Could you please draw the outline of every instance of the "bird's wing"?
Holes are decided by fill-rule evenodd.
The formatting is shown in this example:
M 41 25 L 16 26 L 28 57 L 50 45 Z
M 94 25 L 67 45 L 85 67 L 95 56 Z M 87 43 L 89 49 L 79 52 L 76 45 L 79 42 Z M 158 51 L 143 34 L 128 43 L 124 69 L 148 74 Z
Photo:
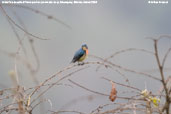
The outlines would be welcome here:
M 85 53 L 84 50 L 81 49 L 77 51 L 74 56 L 72 62 L 74 63 L 80 59 L 84 54 Z

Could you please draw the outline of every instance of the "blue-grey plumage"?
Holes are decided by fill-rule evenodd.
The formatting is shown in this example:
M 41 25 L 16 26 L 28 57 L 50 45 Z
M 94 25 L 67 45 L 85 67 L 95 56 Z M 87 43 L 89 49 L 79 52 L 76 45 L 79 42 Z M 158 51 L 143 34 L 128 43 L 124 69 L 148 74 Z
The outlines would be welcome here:
M 84 60 L 88 54 L 88 48 L 86 44 L 82 45 L 81 49 L 78 50 L 75 54 L 71 62 L 72 63 L 74 63 L 78 61 L 79 62 Z

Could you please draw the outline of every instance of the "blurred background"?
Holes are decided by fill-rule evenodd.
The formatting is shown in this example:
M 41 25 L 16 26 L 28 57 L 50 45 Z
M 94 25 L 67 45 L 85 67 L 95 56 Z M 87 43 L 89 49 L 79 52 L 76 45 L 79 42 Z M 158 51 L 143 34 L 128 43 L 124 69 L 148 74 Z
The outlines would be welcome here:
M 148 4 L 148 0 L 131 0 L 127 1 L 123 0 L 98 0 L 98 4 L 66 5 L 62 4 L 58 5 L 54 4 L 48 5 L 49 4 L 43 5 L 37 4 L 31 5 L 25 4 L 23 5 L 41 11 L 62 21 L 62 24 L 59 20 L 58 22 L 44 16 L 39 13 L 35 13 L 25 8 L 6 5 L 2 5 L 6 12 L 18 25 L 22 26 L 17 16 L 21 19 L 29 32 L 40 37 L 49 39 L 51 40 L 40 40 L 32 37 L 34 41 L 34 47 L 41 66 L 36 74 L 36 77 L 40 83 L 58 71 L 69 65 L 75 53 L 84 43 L 88 45 L 89 50 L 89 54 L 105 58 L 120 50 L 131 48 L 145 49 L 150 51 L 154 51 L 154 43 L 145 37 L 152 37 L 156 38 L 163 34 L 171 34 L 171 4 Z M 93 94 L 74 85 L 71 87 L 62 85 L 60 86 L 55 86 L 48 91 L 44 96 L 44 98 L 50 99 L 53 105 L 52 110 L 56 111 L 64 106 L 66 110 L 77 110 L 89 113 L 100 105 L 111 102 L 108 97 L 98 96 L 91 100 L 84 99 L 87 95 L 91 95 Z M 12 82 L 8 72 L 15 68 L 15 59 L 8 56 L 1 51 L 16 53 L 19 47 L 19 43 L 7 19 L 0 9 L 0 78 L 0 89 L 12 87 Z M 102 67 L 96 72 L 97 65 L 90 65 L 90 67 L 75 74 L 71 79 L 80 84 L 93 90 L 108 94 L 110 93 L 111 85 L 108 81 L 101 79 L 102 76 L 118 82 L 126 84 L 125 79 L 113 70 Z M 127 68 L 152 74 L 158 78 L 159 74 L 157 68 L 155 57 L 147 53 L 131 51 L 117 56 L 113 59 L 109 60 Z M 124 72 L 125 76 L 129 79 L 131 85 L 143 90 L 146 88 L 156 94 L 161 86 L 158 82 L 145 77 L 144 76 L 126 72 Z M 19 61 L 16 62 L 19 74 L 19 80 L 21 85 L 27 88 L 32 87 L 36 85 L 26 67 Z M 21 48 L 19 55 L 28 59 L 33 66 L 36 67 L 36 61 L 28 40 L 24 32 L 19 29 L 14 25 L 16 31 L 23 40 L 23 44 L 27 52 L 27 56 L 26 58 Z M 159 50 L 161 59 L 171 45 L 171 40 L 164 39 L 159 42 Z M 123 96 L 129 96 L 121 93 L 127 89 L 116 85 L 118 91 L 118 95 Z M 168 56 L 165 68 L 171 68 L 171 56 Z M 66 105 L 76 98 L 80 98 L 79 102 L 74 102 L 67 107 Z M 96 61 L 98 60 L 89 57 L 84 61 Z M 64 80 L 62 83 L 73 85 L 68 80 Z M 45 103 L 46 112 L 50 108 L 49 104 Z M 165 74 L 168 76 L 171 70 L 167 70 Z M 123 102 L 118 99 L 114 102 Z M 70 28 L 64 24 L 70 25 Z M 54 81 L 59 78 L 55 78 Z

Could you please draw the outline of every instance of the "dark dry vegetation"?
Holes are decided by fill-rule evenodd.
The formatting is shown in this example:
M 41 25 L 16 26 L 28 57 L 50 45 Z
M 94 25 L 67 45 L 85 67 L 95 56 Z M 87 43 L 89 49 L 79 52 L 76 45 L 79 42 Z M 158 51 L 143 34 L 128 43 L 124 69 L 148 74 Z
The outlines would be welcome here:
M 49 19 L 61 24 L 71 30 L 71 27 L 62 21 L 52 16 L 38 10 L 31 8 L 32 7 L 20 6 L 0 5 L 1 12 L 7 20 L 17 39 L 19 44 L 18 49 L 15 53 L 11 53 L 0 49 L 1 56 L 3 54 L 9 57 L 14 58 L 15 62 L 19 61 L 26 67 L 29 72 L 32 79 L 37 86 L 28 88 L 22 86 L 19 81 L 19 70 L 16 63 L 13 69 L 9 74 L 13 83 L 13 87 L 7 88 L 0 87 L 0 113 L 7 113 L 32 114 L 36 108 L 40 107 L 41 108 L 43 103 L 48 102 L 53 108 L 53 105 L 49 99 L 44 97 L 45 92 L 48 95 L 48 91 L 55 86 L 59 85 L 70 86 L 76 86 L 84 90 L 93 94 L 94 95 L 87 96 L 87 100 L 95 99 L 95 95 L 103 96 L 108 98 L 111 103 L 105 104 L 97 104 L 97 107 L 89 111 L 89 114 L 128 114 L 150 114 L 154 113 L 159 114 L 170 114 L 171 90 L 171 75 L 165 75 L 165 64 L 170 57 L 171 48 L 170 47 L 164 55 L 162 60 L 159 54 L 158 47 L 158 43 L 166 38 L 171 40 L 171 35 L 162 35 L 157 38 L 148 38 L 149 41 L 153 41 L 154 45 L 154 51 L 149 51 L 144 49 L 140 49 L 132 48 L 123 50 L 116 52 L 107 58 L 103 58 L 93 55 L 89 55 L 89 57 L 94 58 L 95 61 L 89 61 L 84 63 L 84 65 L 72 64 L 60 70 L 52 75 L 47 76 L 48 78 L 42 82 L 39 82 L 36 75 L 39 70 L 40 66 L 38 55 L 34 46 L 34 40 L 51 40 L 49 39 L 43 38 L 35 35 L 29 32 L 23 22 L 17 14 L 16 12 L 13 12 L 18 20 L 19 24 L 16 23 L 7 13 L 5 9 L 10 7 L 14 8 L 18 8 L 25 9 Z M 88 68 L 91 68 L 92 66 L 96 66 L 98 71 L 100 67 L 104 67 L 106 69 L 111 69 L 116 72 L 121 76 L 125 78 L 125 80 L 123 83 L 112 80 L 105 77 L 100 77 L 104 80 L 108 82 L 111 86 L 111 90 L 107 94 L 88 88 L 80 83 L 73 80 L 72 77 L 77 73 Z M 152 55 L 156 61 L 158 68 L 159 75 L 153 75 L 146 72 L 142 72 L 127 68 L 109 61 L 117 55 L 127 52 L 131 52 L 131 51 L 135 52 L 140 51 L 138 52 L 148 53 Z M 136 76 L 143 76 L 154 81 L 161 83 L 161 88 L 158 89 L 158 94 L 155 94 L 146 89 L 142 90 L 136 87 L 132 86 L 129 82 L 129 77 L 127 77 L 126 73 L 133 73 L 138 75 Z M 16 27 L 26 34 L 26 39 L 29 44 L 33 54 L 36 61 L 36 66 L 33 66 L 32 64 L 26 57 L 19 54 L 22 51 L 26 56 L 27 54 L 26 48 L 23 43 L 23 40 L 16 30 Z M 46 112 L 57 114 L 61 113 L 65 113 L 86 114 L 80 110 L 52 110 L 50 109 Z M 117 88 L 118 85 L 124 88 L 127 88 L 127 92 L 133 93 L 131 96 L 124 94 L 124 97 L 116 94 L 120 92 Z M 122 103 L 116 102 L 117 99 L 121 99 L 126 102 Z M 68 84 L 63 84 L 62 81 L 64 80 L 68 80 Z M 77 99 L 72 101 L 69 105 L 72 105 L 72 103 L 81 100 Z M 106 108 L 112 106 L 112 108 Z

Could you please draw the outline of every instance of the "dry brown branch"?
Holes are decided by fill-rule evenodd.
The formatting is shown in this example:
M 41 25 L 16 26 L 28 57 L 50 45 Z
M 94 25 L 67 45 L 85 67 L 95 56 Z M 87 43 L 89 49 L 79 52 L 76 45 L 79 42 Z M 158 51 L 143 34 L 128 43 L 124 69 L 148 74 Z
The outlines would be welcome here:
M 160 35 L 158 38 L 158 40 L 160 40 L 164 38 L 169 39 L 171 39 L 171 35 L 163 34 L 164 35 Z
M 68 29 L 72 29 L 72 27 L 61 20 L 53 16 L 41 11 L 37 9 L 32 8 L 27 6 L 19 5 L 10 5 L 7 4 L 3 6 L 8 6 L 13 7 L 22 8 L 33 12 L 37 14 L 41 14 L 39 15 L 44 16 L 48 19 L 50 19 L 56 21 L 58 23 L 59 23 L 64 26 L 68 28 Z
M 26 35 L 28 40 L 31 48 L 36 61 L 37 65 L 34 71 L 35 72 L 30 72 L 33 74 L 37 72 L 38 72 L 40 65 L 39 59 L 36 51 L 34 45 L 34 39 L 32 39 L 27 33 Z M 28 31 L 25 25 L 21 19 L 17 14 L 17 13 L 13 11 L 13 13 L 19 22 L 20 24 L 24 29 L 24 30 L 28 32 Z M 38 84 L 38 83 L 37 79 L 33 80 Z
M 38 91 L 36 90 L 39 90 L 41 86 L 42 86 L 47 83 L 47 82 L 51 80 L 62 73 L 71 69 L 79 66 L 78 64 L 72 64 L 68 66 L 59 71 L 51 76 L 49 76 L 51 77 L 45 80 L 45 81 L 40 84 L 40 86 L 39 86 L 32 92 L 31 96 L 36 92 Z M 110 68 L 112 67 L 101 62 L 97 62 L 99 61 L 95 62 L 85 62 L 84 65 L 93 64 L 100 65 L 100 64 Z
M 114 82 L 114 83 L 119 85 L 125 87 L 135 90 L 139 92 L 141 92 L 141 90 L 135 87 L 134 87 L 120 83 L 117 82 L 104 77 L 101 78 L 105 80 L 106 80 L 110 82 L 110 81 Z
M 106 104 L 98 106 L 97 108 L 90 112 L 92 113 L 89 114 L 93 114 L 100 113 L 102 109 L 108 106 L 113 105 L 121 105 L 118 103 L 114 103 L 110 104 Z
M 21 46 L 23 51 L 25 55 L 27 55 L 26 50 L 26 49 L 23 44 L 24 37 L 23 40 L 19 35 L 15 28 L 8 18 L 6 17 L 9 24 L 15 35 L 18 41 L 20 46 Z
M 30 111 L 31 112 L 38 106 L 42 103 L 45 102 L 49 102 L 49 99 L 43 99 L 41 100 L 36 104 L 33 106 L 32 107 Z M 50 103 L 51 109 L 52 107 L 52 103 L 50 101 L 49 105 Z
M 134 110 L 134 107 L 131 105 L 135 104 L 133 105 L 139 105 L 136 103 L 133 102 L 135 101 L 126 103 L 122 104 L 119 104 L 121 105 L 115 108 L 115 109 L 104 111 L 105 112 L 95 113 L 96 114 L 105 114 L 118 113 L 122 113 L 123 114 L 125 110 L 126 111 L 129 110 L 127 111 L 132 110 Z M 143 111 L 144 113 L 144 109 L 142 108 L 136 108 L 136 110 Z M 129 112 L 129 114 L 130 114 L 130 113 Z
M 106 96 L 111 96 L 108 94 L 106 94 L 95 91 L 89 89 L 75 82 L 70 79 L 68 79 L 69 81 L 75 85 L 88 91 L 99 95 Z
M 171 51 L 171 48 L 169 48 L 166 53 L 163 59 L 162 64 L 163 70 L 164 68 L 164 66 L 167 59 Z
M 47 79 L 43 82 L 32 92 L 30 96 L 32 97 L 35 93 L 35 91 L 36 93 L 38 89 L 39 91 L 40 87 L 44 86 L 47 82 L 51 80 L 62 73 L 68 70 L 77 66 L 78 65 L 70 65 L 65 68 L 59 71 L 51 76 L 49 76 L 51 77 Z
M 110 56 L 104 59 L 103 62 L 105 62 L 112 58 L 113 58 L 117 55 L 119 55 L 123 53 L 134 51 L 136 51 L 148 53 L 154 55 L 154 53 L 150 51 L 144 49 L 130 48 L 128 49 L 121 50 L 116 52 Z M 97 68 L 97 71 L 100 67 L 99 65 Z
M 79 69 L 68 74 L 57 81 L 50 86 L 42 92 L 34 99 L 32 101 L 30 104 L 31 105 L 32 104 L 45 93 L 51 88 L 62 80 L 69 77 L 78 72 L 85 69 L 86 68 L 88 67 L 84 67 L 84 68 Z M 36 89 L 37 91 L 37 88 Z M 32 94 L 31 93 L 31 95 L 32 95 Z
M 62 111 L 57 111 L 57 112 L 49 110 L 51 112 L 53 113 L 51 114 L 55 114 L 66 113 L 70 113 L 83 114 L 87 114 L 82 112 L 76 111 L 64 111 L 66 110 Z
M 26 59 L 20 56 L 15 57 L 17 56 L 14 55 L 17 53 L 13 53 L 5 51 L 0 49 L 0 52 L 4 54 L 5 55 L 6 55 L 11 58 L 15 58 L 16 57 L 17 60 L 21 62 L 23 63 L 21 64 L 24 64 L 28 70 L 29 69 L 30 71 L 34 71 L 34 69 L 32 67 L 31 63 Z
M 105 96 L 109 97 L 111 95 L 103 93 L 92 90 L 85 87 L 75 82 L 70 79 L 68 79 L 70 82 L 79 87 L 85 90 L 98 95 Z M 120 99 L 133 100 L 140 100 L 140 101 L 144 99 L 137 99 L 133 97 L 138 97 L 136 96 L 126 97 L 118 96 L 116 97 Z M 139 95 L 138 94 L 138 96 L 139 96 Z
M 166 111 L 166 113 L 169 114 L 170 108 L 170 104 L 171 100 L 170 102 L 170 97 L 167 86 L 166 87 L 164 72 L 163 71 L 163 67 L 160 62 L 158 51 L 158 44 L 157 46 L 158 40 L 152 40 L 154 41 L 154 45 L 155 55 L 158 66 L 160 73 L 162 81 L 161 79 L 161 81 L 163 85 L 165 92 L 166 96 L 165 101 L 165 105 L 162 110 L 163 111 L 167 110 Z M 159 39 L 162 38 L 161 36 Z M 166 54 L 167 56 L 167 53 Z
M 32 33 L 25 31 L 25 29 L 21 27 L 21 26 L 16 23 L 15 22 L 6 12 L 2 6 L 1 4 L 0 6 L 1 10 L 5 16 L 6 18 L 7 16 L 8 20 L 21 30 L 25 33 L 37 39 L 42 40 L 48 40 L 50 39 L 42 38 L 37 36 L 32 34 Z
M 156 77 L 146 73 L 137 71 L 135 70 L 130 69 L 122 67 L 123 66 L 118 65 L 106 60 L 106 61 L 102 58 L 94 55 L 91 55 L 91 57 L 93 57 L 102 61 L 104 61 L 105 61 L 105 63 L 110 65 L 115 68 L 119 68 L 121 70 L 133 73 L 145 76 L 146 77 L 157 80 L 158 81 L 162 81 L 160 79 Z M 103 63 L 104 62 L 102 62 L 102 63 Z

